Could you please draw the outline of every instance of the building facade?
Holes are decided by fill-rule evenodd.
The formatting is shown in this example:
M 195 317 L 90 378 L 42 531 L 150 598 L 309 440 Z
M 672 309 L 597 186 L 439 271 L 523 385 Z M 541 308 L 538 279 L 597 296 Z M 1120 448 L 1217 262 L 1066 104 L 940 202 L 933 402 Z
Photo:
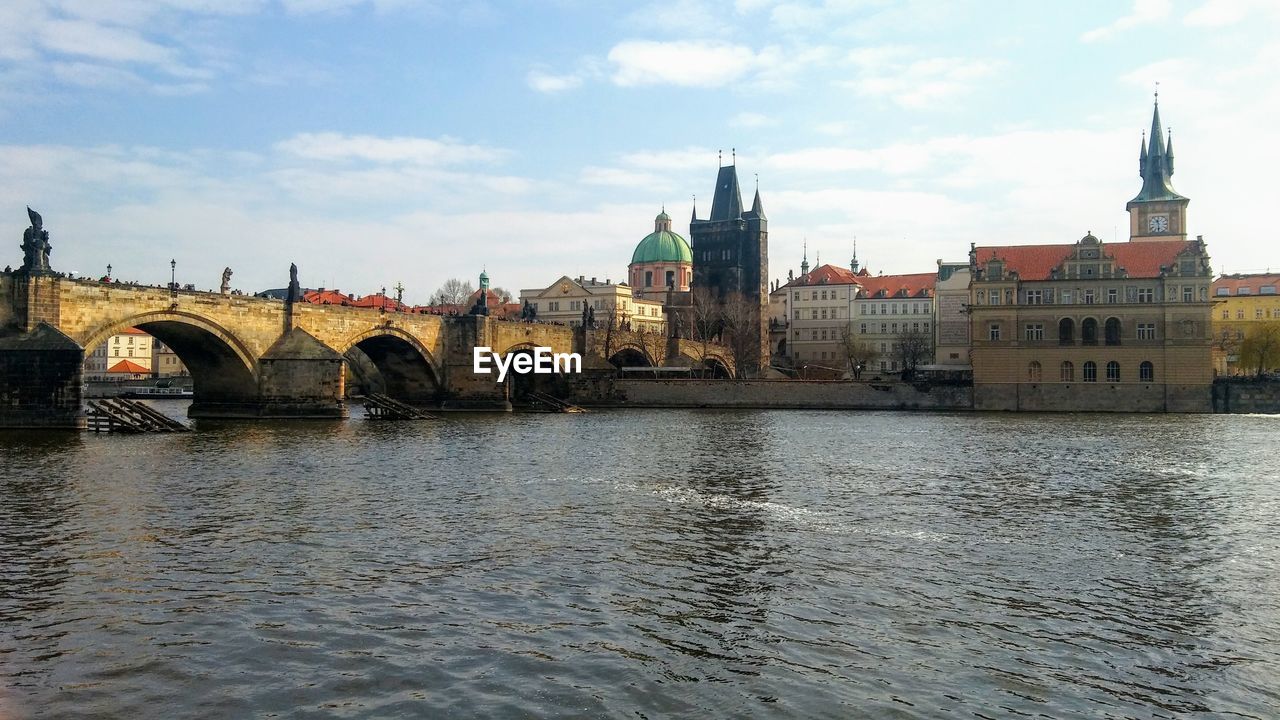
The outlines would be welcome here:
M 938 270 L 935 286 L 934 349 L 935 363 L 943 368 L 962 370 L 970 369 L 970 325 L 967 310 L 969 302 L 970 268 L 968 262 L 954 263 L 937 260 Z
M 666 333 L 666 317 L 663 303 L 655 300 L 633 298 L 631 287 L 625 284 L 614 284 L 608 280 L 601 282 L 593 278 L 563 276 L 549 287 L 522 290 L 520 296 L 521 304 L 527 301 L 532 305 L 538 321 L 558 323 L 576 327 L 581 325 L 584 308 L 593 311 L 597 324 L 605 323 L 612 315 L 617 325 L 638 331 Z
M 774 348 L 775 355 L 788 358 L 795 367 L 815 366 L 843 373 L 849 369 L 845 341 L 853 314 L 853 305 L 861 289 L 858 275 L 850 269 L 825 264 L 797 277 L 770 293 L 770 313 L 775 336 L 781 330 L 781 336 Z M 807 271 L 807 261 L 801 268 Z
M 1251 328 L 1270 322 L 1280 322 L 1280 295 L 1276 292 L 1280 284 L 1280 273 L 1222 275 L 1212 283 L 1211 292 L 1213 305 L 1212 318 L 1213 352 L 1215 373 L 1222 375 L 1247 374 L 1255 369 L 1239 367 L 1239 347 Z
M 938 274 L 932 272 L 911 274 L 858 276 L 862 292 L 855 305 L 851 331 L 856 338 L 871 345 L 876 354 L 866 368 L 870 374 L 898 373 L 905 369 L 899 346 L 907 334 L 925 337 L 928 349 L 917 364 L 924 365 L 933 363 L 934 311 L 934 288 Z
M 153 337 L 138 328 L 129 328 L 122 333 L 112 336 L 85 356 L 85 379 L 90 380 L 109 380 L 136 379 L 152 373 L 152 353 Z

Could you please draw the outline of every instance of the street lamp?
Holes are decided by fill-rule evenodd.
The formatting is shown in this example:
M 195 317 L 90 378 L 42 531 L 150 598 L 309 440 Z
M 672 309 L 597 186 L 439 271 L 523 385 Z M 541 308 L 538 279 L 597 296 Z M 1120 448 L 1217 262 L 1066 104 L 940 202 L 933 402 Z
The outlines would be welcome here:
M 176 299 L 177 294 L 176 275 L 176 259 L 171 259 L 170 266 L 171 264 L 171 281 L 170 286 L 172 298 Z
M 112 267 L 112 266 L 113 265 L 109 264 L 106 267 L 107 273 L 106 271 L 106 276 L 109 281 L 111 279 Z

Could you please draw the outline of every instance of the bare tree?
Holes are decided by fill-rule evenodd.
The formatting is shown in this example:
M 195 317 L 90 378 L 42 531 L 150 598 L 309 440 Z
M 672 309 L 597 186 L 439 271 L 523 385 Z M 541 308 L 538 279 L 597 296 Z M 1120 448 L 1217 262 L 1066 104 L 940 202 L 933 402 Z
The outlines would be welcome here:
M 878 353 L 873 343 L 861 339 L 853 333 L 851 327 L 847 325 L 842 330 L 842 348 L 849 364 L 850 369 L 855 380 L 859 380 L 864 369 L 870 365 Z
M 913 378 L 917 368 L 931 358 L 933 350 L 931 334 L 915 330 L 906 330 L 895 336 L 893 353 L 903 369 L 901 378 L 905 381 L 909 381 Z
M 743 366 L 753 364 L 758 361 L 761 326 L 760 321 L 760 308 L 744 295 L 735 293 L 727 297 L 721 305 L 720 318 L 722 326 L 721 339 L 733 357 L 737 377 L 741 377 Z
M 614 350 L 613 346 L 620 328 L 620 320 L 619 313 L 616 303 L 610 302 L 603 306 L 601 312 L 596 321 L 596 328 L 604 330 L 603 356 L 607 358 L 612 357 Z
M 720 333 L 722 322 L 722 308 L 714 293 L 706 287 L 696 287 L 690 293 L 690 305 L 682 316 L 687 323 L 686 334 L 700 343 L 701 356 L 704 361 L 708 353 L 708 345 L 715 336 Z
M 645 327 L 636 332 L 636 337 L 642 347 L 649 362 L 655 367 L 661 366 L 667 349 L 667 337 L 665 333 Z
M 1269 370 L 1280 367 L 1280 322 L 1268 322 L 1255 325 L 1249 329 L 1239 347 L 1239 361 L 1241 366 L 1250 369 L 1256 369 L 1256 374 L 1260 377 Z
M 430 305 L 457 305 L 465 303 L 475 289 L 469 282 L 456 278 L 450 278 L 431 296 Z
M 513 296 L 507 289 L 500 287 L 494 287 L 490 289 L 497 295 L 499 302 L 504 304 L 513 303 Z

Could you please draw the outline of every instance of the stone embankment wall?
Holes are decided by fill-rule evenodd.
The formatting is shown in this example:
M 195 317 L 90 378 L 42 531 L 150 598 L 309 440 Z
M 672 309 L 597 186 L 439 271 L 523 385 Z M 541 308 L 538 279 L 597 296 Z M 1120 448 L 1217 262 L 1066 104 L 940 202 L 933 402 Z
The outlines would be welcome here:
M 1248 414 L 1252 413 L 1273 414 L 1280 414 L 1280 381 L 1272 380 L 1254 380 L 1220 379 L 1215 381 L 1212 387 L 1212 403 L 1214 413 L 1233 413 Z
M 897 383 L 864 383 L 839 381 L 670 379 L 666 380 L 622 380 L 584 377 L 573 386 L 574 402 L 583 405 L 626 407 L 782 408 L 799 409 L 877 409 L 968 410 L 972 408 L 972 392 L 970 387 L 948 386 L 919 387 Z

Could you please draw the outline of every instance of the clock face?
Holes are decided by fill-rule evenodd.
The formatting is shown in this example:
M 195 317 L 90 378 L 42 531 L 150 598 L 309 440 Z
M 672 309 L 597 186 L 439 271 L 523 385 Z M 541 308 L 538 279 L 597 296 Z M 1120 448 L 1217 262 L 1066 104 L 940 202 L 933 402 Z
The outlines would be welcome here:
M 1157 215 L 1149 217 L 1149 229 L 1151 232 L 1162 233 L 1168 231 L 1168 217 L 1161 215 Z

